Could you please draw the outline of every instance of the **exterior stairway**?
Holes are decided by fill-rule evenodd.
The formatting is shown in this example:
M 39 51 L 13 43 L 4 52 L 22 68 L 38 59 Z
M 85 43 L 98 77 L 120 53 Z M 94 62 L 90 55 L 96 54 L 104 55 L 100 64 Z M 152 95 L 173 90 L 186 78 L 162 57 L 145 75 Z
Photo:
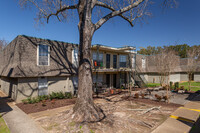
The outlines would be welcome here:
M 148 86 L 146 84 L 148 83 L 144 76 L 140 74 L 141 72 L 138 66 L 136 64 L 136 66 L 135 70 L 131 73 L 131 77 L 134 79 L 135 83 L 135 85 L 136 85 L 140 88 L 145 88 Z

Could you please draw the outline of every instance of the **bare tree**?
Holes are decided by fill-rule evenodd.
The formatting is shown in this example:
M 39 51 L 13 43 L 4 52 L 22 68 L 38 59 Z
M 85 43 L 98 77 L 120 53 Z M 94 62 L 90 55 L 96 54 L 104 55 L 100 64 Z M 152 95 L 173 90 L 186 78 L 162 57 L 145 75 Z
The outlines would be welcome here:
M 187 50 L 187 58 L 188 56 L 187 61 L 186 70 L 188 77 L 188 84 L 189 90 L 191 90 L 191 86 L 192 76 L 197 69 L 197 62 L 199 51 L 200 50 L 195 48 L 191 48 Z
M 73 10 L 77 10 L 79 18 L 79 24 L 78 24 L 80 40 L 79 41 L 79 58 L 78 81 L 78 97 L 75 105 L 73 109 L 73 117 L 77 121 L 97 121 L 101 120 L 104 116 L 102 110 L 94 104 L 92 96 L 92 81 L 91 44 L 94 33 L 105 23 L 112 18 L 118 16 L 125 20 L 133 27 L 136 21 L 136 20 L 140 20 L 146 15 L 148 15 L 147 8 L 151 0 L 20 0 L 20 3 L 23 7 L 31 4 L 38 8 L 38 19 L 42 22 L 45 20 L 48 24 L 50 17 L 55 16 L 60 22 L 71 17 L 73 13 L 72 9 Z M 98 7 L 99 11 L 103 12 L 105 16 L 101 17 L 95 24 L 92 20 L 93 12 L 95 7 Z M 163 0 L 164 4 L 168 5 L 168 3 L 172 3 L 174 0 Z M 107 9 L 111 11 L 106 15 L 107 11 Z
M 169 102 L 169 93 L 168 95 L 169 90 L 170 78 L 171 73 L 175 70 L 175 68 L 178 64 L 178 60 L 179 58 L 176 54 L 174 50 L 162 50 L 161 53 L 162 54 L 156 55 L 155 59 L 157 60 L 156 64 L 157 62 L 157 69 L 159 73 L 160 77 L 160 83 L 163 87 L 165 84 L 167 91 L 167 95 L 166 93 L 167 98 L 167 102 Z
M 0 52 L 8 45 L 8 41 L 7 41 L 4 39 L 0 39 Z

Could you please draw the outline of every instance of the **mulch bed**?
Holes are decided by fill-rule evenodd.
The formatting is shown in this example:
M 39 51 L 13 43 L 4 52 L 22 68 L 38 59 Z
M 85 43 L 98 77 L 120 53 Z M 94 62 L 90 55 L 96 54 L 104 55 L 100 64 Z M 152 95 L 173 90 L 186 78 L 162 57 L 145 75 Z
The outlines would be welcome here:
M 182 107 L 183 105 L 171 103 L 168 103 L 161 101 L 152 100 L 144 98 L 145 99 L 140 98 L 136 98 L 130 97 L 126 96 L 128 97 L 123 97 L 123 99 L 130 101 L 139 102 L 147 104 L 149 104 L 157 106 L 161 106 L 175 108 Z
M 28 104 L 20 103 L 16 104 L 18 107 L 26 113 L 28 114 L 37 112 L 44 111 L 50 109 L 61 107 L 69 105 L 75 104 L 76 98 L 72 98 L 74 99 L 55 99 L 51 101 L 52 100 L 46 100 L 45 105 L 45 107 L 42 103 L 42 102 L 32 104 Z

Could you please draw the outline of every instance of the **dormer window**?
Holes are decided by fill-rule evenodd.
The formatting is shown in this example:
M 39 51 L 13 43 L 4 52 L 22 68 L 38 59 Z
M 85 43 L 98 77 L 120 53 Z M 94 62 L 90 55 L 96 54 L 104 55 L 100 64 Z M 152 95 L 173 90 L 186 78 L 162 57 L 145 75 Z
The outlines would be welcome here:
M 50 51 L 49 53 L 50 49 L 48 45 L 40 44 L 38 46 L 38 65 L 47 66 L 50 64 L 49 62 L 49 58 L 50 56 L 49 55 Z
M 146 59 L 144 58 L 142 58 L 142 68 L 146 68 Z

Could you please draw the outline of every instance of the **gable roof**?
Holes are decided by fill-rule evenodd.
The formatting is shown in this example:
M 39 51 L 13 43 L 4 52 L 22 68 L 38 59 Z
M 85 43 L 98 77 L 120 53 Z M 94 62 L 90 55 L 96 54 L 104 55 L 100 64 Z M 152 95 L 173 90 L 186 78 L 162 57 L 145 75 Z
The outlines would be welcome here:
M 72 62 L 72 49 L 73 49 L 78 46 L 75 44 L 62 42 L 60 41 L 55 41 L 51 40 L 32 37 L 23 35 L 18 35 L 0 54 L 0 76 L 13 77 L 32 77 L 53 76 L 66 76 L 75 74 L 77 70 L 76 69 L 73 65 Z M 38 66 L 37 63 L 37 48 L 38 44 L 42 44 L 40 43 L 49 45 L 51 50 L 50 51 L 50 65 L 48 66 Z

